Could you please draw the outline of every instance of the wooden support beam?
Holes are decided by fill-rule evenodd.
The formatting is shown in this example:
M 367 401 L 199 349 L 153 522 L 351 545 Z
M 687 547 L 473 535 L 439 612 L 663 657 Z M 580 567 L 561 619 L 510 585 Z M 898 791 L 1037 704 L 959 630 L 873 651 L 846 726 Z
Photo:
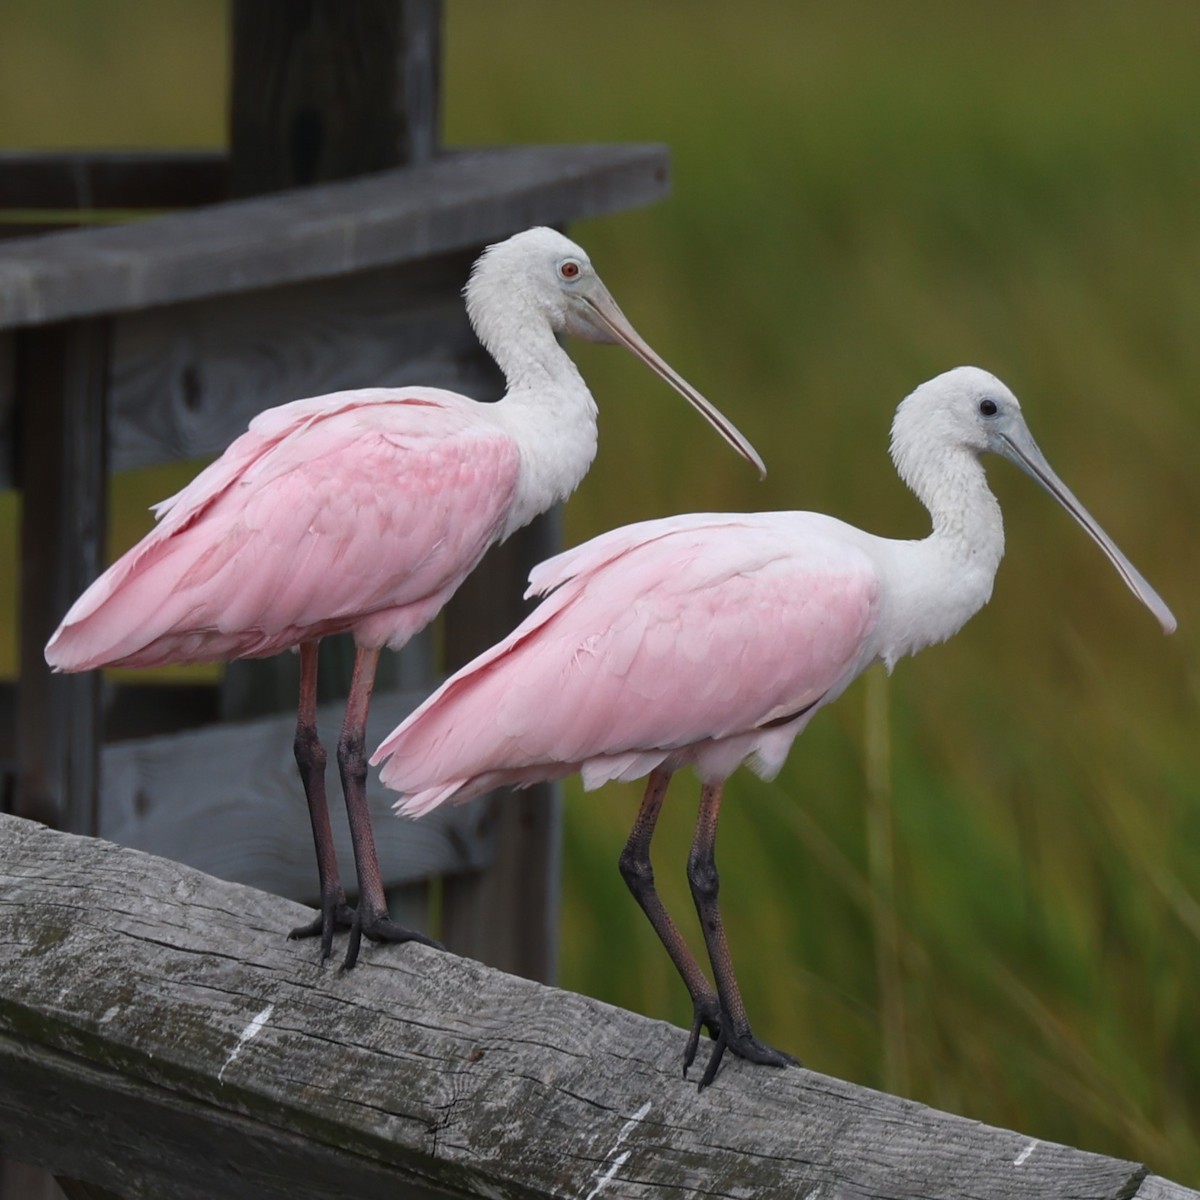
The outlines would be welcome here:
M 995 1128 L 801 1069 L 778 1070 L 730 1060 L 704 1094 L 679 1074 L 685 1031 L 420 946 L 368 947 L 361 965 L 348 975 L 317 964 L 313 945 L 289 942 L 279 933 L 307 914 L 286 901 L 99 841 L 60 834 L 10 816 L 0 819 L 0 1149 L 126 1196 L 168 1195 L 185 1200 L 303 1200 L 436 1195 L 510 1197 L 805 1196 L 997 1200 L 1200 1200 L 1200 1194 L 1151 1174 L 1147 1167 Z
M 22 399 L 19 417 L 22 558 L 19 603 L 20 682 L 17 715 L 17 787 L 15 812 L 85 834 L 95 832 L 98 777 L 99 675 L 52 675 L 42 655 L 46 641 L 71 603 L 103 568 L 107 494 L 107 427 L 103 394 L 108 366 L 109 326 L 107 320 L 71 321 L 18 332 L 16 346 L 17 390 Z

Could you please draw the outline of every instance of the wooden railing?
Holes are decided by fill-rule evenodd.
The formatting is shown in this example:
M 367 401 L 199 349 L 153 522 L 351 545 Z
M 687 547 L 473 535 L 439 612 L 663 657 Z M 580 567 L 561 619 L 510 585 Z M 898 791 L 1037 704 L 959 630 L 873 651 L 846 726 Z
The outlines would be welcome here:
M 282 932 L 308 914 L 291 902 L 103 841 L 58 833 L 17 818 L 0 816 L 0 1152 L 53 1168 L 57 1175 L 122 1196 L 280 1200 L 354 1196 L 646 1197 L 650 1196 L 1052 1198 L 1184 1200 L 1200 1194 L 1150 1174 L 1148 1168 L 983 1125 L 804 1070 L 779 1071 L 730 1060 L 703 1094 L 680 1074 L 682 1030 L 419 946 L 370 948 L 352 974 L 317 962 L 312 944 L 288 942 Z

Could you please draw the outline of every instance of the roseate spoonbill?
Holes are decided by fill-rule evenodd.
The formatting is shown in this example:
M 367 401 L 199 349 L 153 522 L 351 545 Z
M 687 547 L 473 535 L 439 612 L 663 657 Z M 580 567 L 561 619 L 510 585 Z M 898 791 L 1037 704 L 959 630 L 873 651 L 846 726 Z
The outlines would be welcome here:
M 999 380 L 978 368 L 960 367 L 923 384 L 898 406 L 890 448 L 899 475 L 931 512 L 934 531 L 923 540 L 886 540 L 817 513 L 696 514 L 651 521 L 614 530 L 540 564 L 530 575 L 530 594 L 550 595 L 511 635 L 455 674 L 383 742 L 372 759 L 386 785 L 405 794 L 395 808 L 414 817 L 501 785 L 524 785 L 580 771 L 585 789 L 650 774 L 644 800 L 619 862 L 622 874 L 691 992 L 695 1016 L 684 1054 L 684 1074 L 694 1059 L 702 1026 L 717 1040 L 700 1085 L 711 1083 L 725 1050 L 757 1062 L 783 1066 L 796 1060 L 753 1037 L 737 984 L 718 907 L 714 847 L 724 781 L 744 759 L 764 778 L 773 778 L 806 723 L 874 662 L 892 669 L 897 660 L 950 637 L 988 601 L 1004 546 L 1000 508 L 988 487 L 979 455 L 988 450 L 1009 458 L 1049 491 L 1097 542 L 1134 593 L 1171 633 L 1176 623 L 1168 608 L 1053 472 L 1027 430 L 1016 398 Z M 687 872 L 716 986 L 710 985 L 655 891 L 649 844 L 673 772 L 690 763 L 704 785 Z
M 157 527 L 113 565 L 76 601 L 47 645 L 45 657 L 56 671 L 80 671 L 107 666 L 140 667 L 270 655 L 298 645 L 302 672 L 295 752 L 309 806 L 318 863 L 321 915 L 291 936 L 322 936 L 322 958 L 330 954 L 335 924 L 352 927 L 345 966 L 353 966 L 362 934 L 379 941 L 429 940 L 388 918 L 365 794 L 365 724 L 378 659 L 383 647 L 398 648 L 432 620 L 492 543 L 502 540 L 574 491 L 597 451 L 597 410 L 589 389 L 555 336 L 564 331 L 591 341 L 624 345 L 694 405 L 740 454 L 765 474 L 761 460 L 741 433 L 639 338 L 578 246 L 551 228 L 533 228 L 488 248 L 476 262 L 464 293 L 473 328 L 504 373 L 508 391 L 497 403 L 482 403 L 443 390 L 415 387 L 347 391 L 290 403 L 261 413 L 240 438 L 178 494 L 156 506 Z M 350 823 L 360 893 L 355 915 L 346 906 L 332 841 L 324 785 L 325 754 L 315 727 L 318 639 L 344 630 L 354 634 L 357 654 L 337 756 Z

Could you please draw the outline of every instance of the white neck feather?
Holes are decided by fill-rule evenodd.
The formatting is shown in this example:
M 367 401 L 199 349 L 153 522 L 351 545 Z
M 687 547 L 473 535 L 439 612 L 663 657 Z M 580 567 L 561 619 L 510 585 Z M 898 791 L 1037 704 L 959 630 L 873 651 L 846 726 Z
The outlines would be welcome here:
M 506 376 L 507 393 L 493 408 L 493 416 L 519 445 L 522 462 L 518 492 L 504 531 L 504 538 L 574 492 L 594 459 L 597 446 L 597 407 L 581 375 L 555 336 L 549 314 L 539 308 L 534 298 L 516 293 L 494 295 L 487 281 L 475 278 L 467 292 L 468 312 L 480 340 Z
M 899 438 L 893 441 L 893 456 L 902 478 L 929 510 L 934 528 L 929 536 L 918 542 L 890 542 L 886 566 L 889 576 L 889 604 L 881 628 L 880 655 L 890 669 L 899 658 L 949 638 L 987 603 L 1004 549 L 1004 535 L 1000 507 L 988 486 L 984 469 L 976 453 L 968 448 L 925 441 L 908 447 Z

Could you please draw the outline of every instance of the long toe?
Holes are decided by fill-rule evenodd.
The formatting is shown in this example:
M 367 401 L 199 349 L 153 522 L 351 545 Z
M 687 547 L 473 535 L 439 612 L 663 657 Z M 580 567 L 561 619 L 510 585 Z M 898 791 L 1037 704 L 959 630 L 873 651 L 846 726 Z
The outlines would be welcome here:
M 353 968 L 357 960 L 362 936 L 377 942 L 403 943 L 408 942 L 417 942 L 439 950 L 446 949 L 442 944 L 418 931 L 410 929 L 395 922 L 386 916 L 365 915 L 360 911 L 356 913 L 347 953 L 341 969 L 345 971 Z
M 728 1036 L 724 1033 L 726 1027 L 722 1025 L 722 1032 L 717 1040 L 697 1090 L 702 1090 L 712 1082 L 716 1075 L 726 1049 L 738 1057 L 760 1064 L 778 1067 L 803 1066 L 802 1062 L 793 1056 L 759 1041 L 749 1030 Z
M 683 1073 L 685 1078 L 695 1059 L 702 1030 L 707 1029 L 711 1038 L 718 1039 L 720 1034 L 720 1008 L 718 998 L 714 994 L 710 996 L 693 997 L 694 1016 L 684 1054 Z
M 339 929 L 352 929 L 356 912 L 342 899 L 322 904 L 321 912 L 312 922 L 292 929 L 288 934 L 289 939 L 321 938 L 322 946 L 321 961 L 326 960 L 331 955 L 334 932 Z
M 797 1058 L 760 1041 L 748 1031 L 742 1035 L 736 1035 L 729 1040 L 728 1049 L 737 1056 L 756 1063 L 780 1067 L 803 1066 L 802 1062 Z

